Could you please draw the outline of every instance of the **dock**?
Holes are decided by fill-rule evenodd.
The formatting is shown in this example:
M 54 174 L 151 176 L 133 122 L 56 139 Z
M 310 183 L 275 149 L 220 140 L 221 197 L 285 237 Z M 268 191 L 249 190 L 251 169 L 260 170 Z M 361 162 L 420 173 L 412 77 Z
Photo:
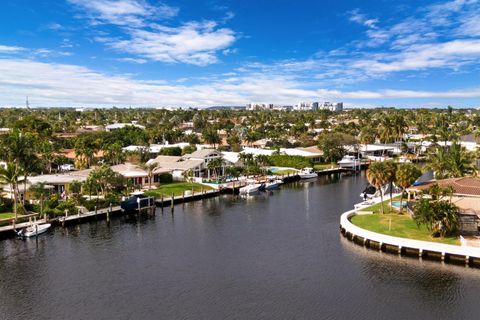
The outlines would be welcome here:
M 0 229 L 0 233 L 6 232 L 7 233 L 12 233 L 19 229 L 25 228 L 30 226 L 34 224 L 33 223 L 32 221 L 18 223 L 14 223 L 12 220 L 12 224 L 5 226 L 1 226 Z M 46 219 L 37 219 L 35 223 L 37 224 L 46 223 Z
M 79 223 L 83 221 L 88 221 L 93 218 L 97 219 L 107 219 L 108 222 L 112 215 L 121 213 L 123 212 L 120 206 L 109 206 L 111 207 L 91 211 L 82 213 L 81 214 L 80 210 L 78 214 L 70 215 L 66 214 L 65 216 L 58 218 L 58 222 L 63 226 L 73 223 Z
M 170 196 L 166 194 L 160 197 L 155 199 L 155 203 L 157 207 L 163 207 L 170 206 L 181 203 L 189 202 L 206 198 L 209 198 L 217 196 L 221 193 L 221 189 L 217 190 L 213 189 L 214 190 L 202 190 L 199 192 L 195 192 L 193 191 L 185 192 L 181 195 L 176 196 L 172 195 Z

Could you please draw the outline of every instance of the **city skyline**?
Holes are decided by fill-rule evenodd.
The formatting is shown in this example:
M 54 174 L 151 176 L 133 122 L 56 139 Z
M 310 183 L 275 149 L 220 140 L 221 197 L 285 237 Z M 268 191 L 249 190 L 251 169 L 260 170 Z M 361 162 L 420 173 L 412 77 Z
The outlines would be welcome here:
M 0 43 L 0 106 L 24 106 L 28 95 L 31 107 L 82 106 L 204 107 L 218 105 L 245 105 L 253 101 L 293 105 L 299 101 L 343 101 L 345 106 L 426 107 L 480 107 L 480 87 L 478 74 L 480 65 L 480 2 L 476 0 L 435 1 L 405 2 L 400 5 L 386 1 L 362 2 L 352 1 L 330 4 L 301 1 L 294 4 L 287 1 L 250 3 L 208 1 L 78 0 L 62 0 L 57 2 L 6 1 L 2 5 Z

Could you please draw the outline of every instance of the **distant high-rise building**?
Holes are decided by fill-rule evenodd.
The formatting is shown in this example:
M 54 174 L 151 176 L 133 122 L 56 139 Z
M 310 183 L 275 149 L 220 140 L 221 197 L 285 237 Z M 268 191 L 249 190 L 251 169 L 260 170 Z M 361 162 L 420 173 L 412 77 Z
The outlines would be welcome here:
M 274 104 L 258 103 L 250 103 L 246 105 L 246 110 L 270 110 L 274 108 Z

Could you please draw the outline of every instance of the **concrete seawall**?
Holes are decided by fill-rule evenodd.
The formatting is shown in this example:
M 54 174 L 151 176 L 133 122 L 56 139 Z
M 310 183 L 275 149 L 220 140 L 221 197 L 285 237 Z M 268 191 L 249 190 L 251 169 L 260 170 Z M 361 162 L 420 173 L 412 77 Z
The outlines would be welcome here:
M 457 264 L 464 264 L 470 266 L 480 267 L 480 248 L 464 246 L 459 246 L 395 237 L 366 230 L 353 224 L 350 220 L 353 216 L 357 215 L 357 210 L 352 210 L 342 214 L 340 220 L 340 229 L 342 234 L 348 239 L 358 244 L 372 249 L 401 255 L 414 256 L 435 260 L 449 262 Z

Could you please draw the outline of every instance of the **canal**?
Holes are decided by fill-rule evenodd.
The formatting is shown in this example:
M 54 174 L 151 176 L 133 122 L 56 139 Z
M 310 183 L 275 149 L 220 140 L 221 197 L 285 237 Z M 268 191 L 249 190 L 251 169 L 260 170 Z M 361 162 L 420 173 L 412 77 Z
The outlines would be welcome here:
M 0 242 L 0 319 L 352 319 L 419 319 L 476 318 L 480 309 L 480 270 L 398 256 L 367 250 L 344 239 L 339 233 L 339 216 L 361 200 L 359 195 L 367 183 L 363 176 L 337 176 L 286 185 L 280 190 L 248 198 L 228 195 L 176 206 L 173 217 L 168 208 L 162 213 L 159 208 L 154 218 L 119 217 L 111 220 L 109 226 L 104 220 L 65 228 L 56 228 L 36 241 L 11 239 Z

